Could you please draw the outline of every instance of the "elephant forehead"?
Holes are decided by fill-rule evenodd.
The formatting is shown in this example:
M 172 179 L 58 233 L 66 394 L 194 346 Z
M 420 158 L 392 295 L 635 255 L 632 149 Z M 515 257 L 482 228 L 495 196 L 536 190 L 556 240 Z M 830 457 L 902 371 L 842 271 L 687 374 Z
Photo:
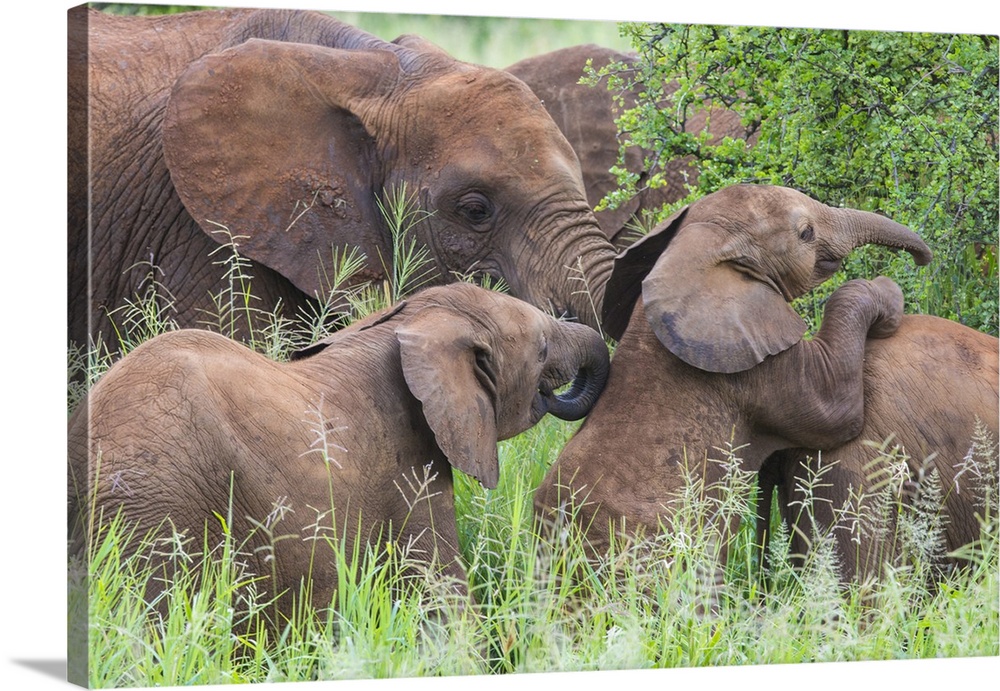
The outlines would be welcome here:
M 487 292 L 485 299 L 487 303 L 486 308 L 479 313 L 480 317 L 487 319 L 495 325 L 496 331 L 500 336 L 500 343 L 524 345 L 526 339 L 532 339 L 541 342 L 548 322 L 556 323 L 532 305 L 519 299 L 496 292 Z
M 447 285 L 431 287 L 418 294 L 411 302 L 420 306 L 444 304 L 451 308 L 456 314 L 460 314 L 506 339 L 512 336 L 528 333 L 542 333 L 547 322 L 556 322 L 534 306 L 515 297 L 483 288 L 469 283 L 458 282 Z
M 420 136 L 428 143 L 435 141 L 453 147 L 473 137 L 485 137 L 496 144 L 497 151 L 514 152 L 527 146 L 552 145 L 561 147 L 566 155 L 572 154 L 572 149 L 537 97 L 521 82 L 510 75 L 486 70 L 481 72 L 448 74 L 410 93 L 400 110 L 409 122 L 412 136 Z
M 734 224 L 774 224 L 780 222 L 787 225 L 787 220 L 792 209 L 804 209 L 810 200 L 806 195 L 789 188 L 769 185 L 748 183 L 728 186 L 704 197 L 691 205 L 688 215 L 690 221 L 704 221 L 715 222 L 721 225 Z
M 527 85 L 509 73 L 496 69 L 465 65 L 463 69 L 450 70 L 424 84 L 418 95 L 426 102 L 440 108 L 459 107 L 470 115 L 480 112 L 490 113 L 500 107 L 518 107 L 536 113 L 546 112 L 540 101 Z

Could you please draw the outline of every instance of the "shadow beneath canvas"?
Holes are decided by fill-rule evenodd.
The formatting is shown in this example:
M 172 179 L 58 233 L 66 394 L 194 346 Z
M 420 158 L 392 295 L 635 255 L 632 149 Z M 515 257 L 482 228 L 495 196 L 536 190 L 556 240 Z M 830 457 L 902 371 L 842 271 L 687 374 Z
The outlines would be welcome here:
M 39 673 L 64 681 L 67 679 L 67 660 L 63 659 L 13 659 L 11 662 Z

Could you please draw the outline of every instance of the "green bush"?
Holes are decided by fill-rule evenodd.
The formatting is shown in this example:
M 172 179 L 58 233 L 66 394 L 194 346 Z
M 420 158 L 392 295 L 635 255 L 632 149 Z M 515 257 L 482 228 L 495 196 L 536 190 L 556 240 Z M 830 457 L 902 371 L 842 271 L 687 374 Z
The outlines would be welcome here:
M 645 148 L 653 174 L 644 184 L 661 185 L 666 163 L 680 156 L 694 155 L 699 174 L 687 198 L 664 212 L 727 185 L 746 181 L 795 187 L 825 203 L 881 212 L 919 232 L 936 255 L 928 268 L 916 270 L 907 257 L 896 257 L 871 247 L 854 255 L 836 280 L 810 298 L 804 311 L 812 313 L 839 282 L 857 276 L 889 275 L 902 285 L 913 309 L 953 319 L 995 335 L 997 331 L 998 107 L 998 44 L 996 36 L 629 23 L 621 26 L 640 56 L 635 73 L 609 68 L 610 89 L 638 86 L 643 93 L 635 107 L 624 111 L 618 123 L 627 143 Z M 710 143 L 706 132 L 684 132 L 685 121 L 695 110 L 705 107 L 728 107 L 740 115 L 748 138 Z M 613 204 L 634 192 L 639 180 L 621 170 L 622 191 L 607 200 Z

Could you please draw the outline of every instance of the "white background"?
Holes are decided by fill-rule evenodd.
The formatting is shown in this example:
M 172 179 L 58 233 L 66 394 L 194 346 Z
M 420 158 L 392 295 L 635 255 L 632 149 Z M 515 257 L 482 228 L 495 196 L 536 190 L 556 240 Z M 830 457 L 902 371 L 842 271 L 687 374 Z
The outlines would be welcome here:
M 3 638 L 0 660 L 1 687 L 16 689 L 63 687 L 65 671 L 65 273 L 66 10 L 73 4 L 48 0 L 19 0 L 5 5 L 0 46 L 3 52 L 0 109 L 3 141 L 0 168 L 3 209 L 0 226 L 5 242 L 0 248 L 0 304 L 3 419 L 2 492 L 3 519 L 0 523 L 0 626 Z M 891 3 L 906 10 L 897 12 L 874 0 L 837 0 L 831 3 L 758 1 L 587 3 L 546 0 L 507 0 L 494 4 L 452 0 L 423 0 L 407 3 L 396 0 L 247 0 L 217 0 L 216 4 L 439 14 L 467 14 L 612 20 L 631 20 L 980 33 L 999 33 L 995 1 L 951 0 L 946 3 Z M 690 686 L 749 688 L 778 688 L 793 683 L 803 688 L 932 686 L 981 684 L 981 679 L 1000 679 L 1000 657 L 943 661 L 889 662 L 657 671 L 437 679 L 374 682 L 298 683 L 293 688 L 412 688 L 459 689 L 470 683 L 480 690 L 514 688 L 521 685 L 628 685 L 639 689 Z

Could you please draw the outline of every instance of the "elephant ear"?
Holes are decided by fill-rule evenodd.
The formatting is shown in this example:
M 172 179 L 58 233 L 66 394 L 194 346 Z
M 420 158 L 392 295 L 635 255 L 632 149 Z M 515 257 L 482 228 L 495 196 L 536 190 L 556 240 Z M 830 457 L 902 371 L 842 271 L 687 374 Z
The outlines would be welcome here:
M 800 341 L 807 328 L 805 322 L 791 308 L 777 288 L 751 258 L 741 254 L 737 246 L 728 242 L 731 236 L 719 226 L 709 223 L 695 223 L 682 227 L 642 283 L 643 305 L 647 321 L 661 343 L 675 355 L 692 366 L 711 372 L 732 373 L 750 369 L 770 355 L 780 353 Z
M 393 44 L 422 55 L 427 55 L 434 56 L 451 61 L 455 60 L 449 53 L 439 46 L 420 36 L 415 34 L 403 34 L 392 40 Z
M 422 309 L 396 329 L 404 377 L 411 392 L 422 404 L 424 416 L 435 436 L 438 445 L 453 467 L 477 479 L 487 488 L 496 488 L 499 472 L 497 447 L 496 384 L 490 366 L 482 366 L 482 358 L 489 358 L 490 349 L 466 317 L 441 306 L 430 306 Z
M 379 251 L 388 256 L 375 230 L 381 225 L 375 204 L 377 165 L 375 141 L 356 112 L 370 99 L 378 99 L 395 83 L 399 70 L 398 59 L 388 50 L 349 51 L 305 44 L 254 39 L 191 63 L 175 84 L 165 109 L 162 140 L 165 160 L 178 195 L 198 225 L 218 242 L 229 242 L 223 227 L 234 237 L 240 253 L 279 272 L 309 295 L 324 290 L 321 262 L 331 259 L 331 247 L 357 246 L 376 267 Z
M 650 271 L 684 222 L 689 206 L 685 206 L 677 211 L 642 238 L 634 243 L 616 257 L 611 275 L 606 284 L 604 301 L 602 309 L 602 328 L 604 333 L 619 341 L 631 317 L 634 305 L 640 294 L 642 281 Z

